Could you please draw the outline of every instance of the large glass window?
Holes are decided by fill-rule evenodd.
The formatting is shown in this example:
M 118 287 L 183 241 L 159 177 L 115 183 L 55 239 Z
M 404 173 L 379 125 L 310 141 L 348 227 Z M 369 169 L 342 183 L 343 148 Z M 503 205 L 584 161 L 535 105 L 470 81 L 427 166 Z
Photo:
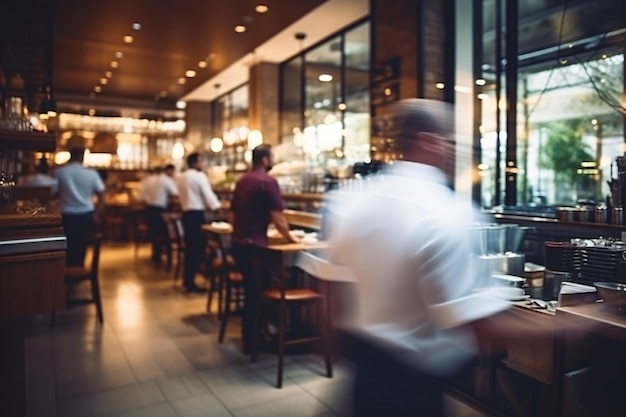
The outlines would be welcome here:
M 281 67 L 281 131 L 282 145 L 287 159 L 304 158 L 308 165 L 314 167 L 336 166 L 369 160 L 370 118 L 369 81 L 370 61 L 370 41 L 369 37 L 370 25 L 366 22 L 349 29 L 342 33 L 327 40 L 285 63 Z
M 481 103 L 481 200 L 483 207 L 488 208 L 506 201 L 504 179 L 509 180 L 507 173 L 515 172 L 514 200 L 518 206 L 542 206 L 573 205 L 582 200 L 604 202 L 610 193 L 609 182 L 617 176 L 616 157 L 624 155 L 624 49 L 626 22 L 623 18 L 626 8 L 621 0 L 586 1 L 573 3 L 557 0 L 541 3 L 520 0 L 517 36 L 506 36 L 505 2 L 500 0 L 483 0 L 483 41 Z M 506 132 L 507 103 L 512 99 L 505 94 L 505 82 L 514 83 L 517 98 L 514 109 L 517 126 L 515 132 Z M 515 79 L 504 79 L 507 58 L 505 44 L 516 39 L 518 52 Z M 517 157 L 512 167 L 506 157 L 507 149 Z M 507 141 L 514 134 L 516 141 Z M 495 13 L 502 9 L 501 17 Z

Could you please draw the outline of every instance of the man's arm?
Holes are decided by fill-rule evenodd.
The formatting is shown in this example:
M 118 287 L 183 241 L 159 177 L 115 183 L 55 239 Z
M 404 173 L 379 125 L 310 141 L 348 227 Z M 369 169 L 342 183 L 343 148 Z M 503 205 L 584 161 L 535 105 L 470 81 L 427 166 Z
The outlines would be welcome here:
M 206 207 L 213 211 L 217 211 L 221 208 L 221 204 L 218 198 L 212 189 L 209 182 L 208 177 L 205 176 L 203 180 L 200 185 L 202 197 L 204 201 Z
M 297 243 L 299 240 L 291 235 L 289 232 L 289 227 L 285 217 L 282 211 L 271 211 L 270 214 L 272 223 L 275 225 L 276 229 L 280 232 L 282 236 L 290 242 Z

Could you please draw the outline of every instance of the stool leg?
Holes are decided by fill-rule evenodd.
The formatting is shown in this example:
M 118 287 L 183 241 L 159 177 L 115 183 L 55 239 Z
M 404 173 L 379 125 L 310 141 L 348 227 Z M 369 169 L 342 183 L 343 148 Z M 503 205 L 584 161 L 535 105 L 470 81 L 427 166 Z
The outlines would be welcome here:
M 99 285 L 97 277 L 91 277 L 92 297 L 96 306 L 98 320 L 99 320 L 100 324 L 103 324 L 103 315 L 101 299 Z
M 332 378 L 333 376 L 332 366 L 330 337 L 330 329 L 328 325 L 329 324 L 326 312 L 327 312 L 327 308 L 326 304 L 325 299 L 321 298 L 317 306 L 318 312 L 318 316 L 319 328 L 325 362 L 326 368 L 326 373 L 328 378 Z
M 279 323 L 278 346 L 278 359 L 277 382 L 277 388 L 282 388 L 283 369 L 284 363 L 285 338 L 286 316 L 286 306 L 284 300 L 281 300 L 279 310 Z
M 231 287 L 226 278 L 226 296 L 225 305 L 222 314 L 222 319 L 221 321 L 218 342 L 222 344 L 225 332 L 230 310 Z

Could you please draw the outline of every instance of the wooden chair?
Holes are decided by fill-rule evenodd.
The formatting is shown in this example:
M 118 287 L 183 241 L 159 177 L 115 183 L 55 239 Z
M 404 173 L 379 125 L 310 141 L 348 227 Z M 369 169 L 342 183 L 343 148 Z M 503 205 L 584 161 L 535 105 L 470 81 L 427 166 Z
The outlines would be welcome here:
M 166 224 L 168 237 L 166 246 L 167 268 L 169 269 L 173 269 L 173 277 L 174 281 L 178 280 L 181 273 L 184 259 L 185 244 L 184 241 L 184 232 L 182 224 L 182 218 L 180 213 L 167 212 L 162 214 L 162 217 Z
M 277 388 L 282 388 L 285 349 L 287 346 L 318 342 L 322 342 L 327 377 L 332 378 L 331 348 L 328 336 L 325 299 L 322 294 L 309 288 L 298 286 L 293 286 L 294 277 L 288 277 L 281 259 L 277 259 L 277 254 L 260 247 L 257 254 L 258 269 L 266 268 L 278 272 L 268 287 L 266 283 L 260 283 L 262 289 L 259 296 L 259 310 L 255 335 L 257 339 L 262 334 L 262 328 L 266 326 L 271 310 L 275 311 L 278 316 L 277 332 L 276 339 L 278 359 L 277 376 Z M 311 331 L 300 332 L 304 323 L 293 319 L 288 332 L 288 314 L 297 311 L 301 312 L 307 307 L 313 307 L 316 312 L 315 332 Z M 255 339 L 251 354 L 251 361 L 256 361 L 258 346 L 258 340 Z
M 217 293 L 218 301 L 218 315 L 221 319 L 220 329 L 218 337 L 218 342 L 222 344 L 228 320 L 233 311 L 233 306 L 235 311 L 241 311 L 243 300 L 243 277 L 230 253 L 230 247 L 231 235 L 228 233 L 220 233 L 208 232 L 209 242 L 213 244 L 215 256 L 211 262 L 212 276 L 210 283 L 210 287 L 207 299 L 207 310 L 211 306 L 214 293 Z
M 99 283 L 99 267 L 101 243 L 103 238 L 102 234 L 96 234 L 93 239 L 91 246 L 91 266 L 87 268 L 81 266 L 65 267 L 64 272 L 66 287 L 68 290 L 82 282 L 89 281 L 91 288 L 91 298 L 72 298 L 68 295 L 66 302 L 67 308 L 79 305 L 90 304 L 95 303 L 98 320 L 103 325 L 103 313 Z M 51 316 L 51 326 L 54 327 L 57 315 L 53 312 Z
M 132 238 L 134 249 L 134 258 L 137 259 L 139 249 L 142 243 L 150 243 L 149 230 L 145 218 L 145 213 L 143 209 L 137 208 L 133 208 L 131 212 L 132 232 Z

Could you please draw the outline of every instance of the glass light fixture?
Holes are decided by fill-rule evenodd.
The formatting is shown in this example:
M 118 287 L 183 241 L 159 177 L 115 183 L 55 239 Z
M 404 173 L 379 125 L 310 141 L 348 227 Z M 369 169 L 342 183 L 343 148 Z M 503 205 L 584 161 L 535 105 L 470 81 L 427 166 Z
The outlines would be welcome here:
M 223 147 L 224 144 L 222 139 L 218 137 L 215 137 L 211 139 L 210 144 L 210 148 L 212 152 L 218 153 L 222 151 Z
M 177 142 L 173 145 L 171 153 L 172 159 L 176 160 L 180 160 L 184 157 L 185 151 L 184 145 L 180 142 Z
M 253 149 L 257 146 L 262 144 L 263 142 L 263 136 L 261 131 L 257 130 L 251 130 L 249 134 L 248 133 L 247 144 L 248 149 L 252 150 Z
M 238 33 L 242 33 L 246 31 L 246 27 L 242 25 L 238 25 L 233 29 Z

